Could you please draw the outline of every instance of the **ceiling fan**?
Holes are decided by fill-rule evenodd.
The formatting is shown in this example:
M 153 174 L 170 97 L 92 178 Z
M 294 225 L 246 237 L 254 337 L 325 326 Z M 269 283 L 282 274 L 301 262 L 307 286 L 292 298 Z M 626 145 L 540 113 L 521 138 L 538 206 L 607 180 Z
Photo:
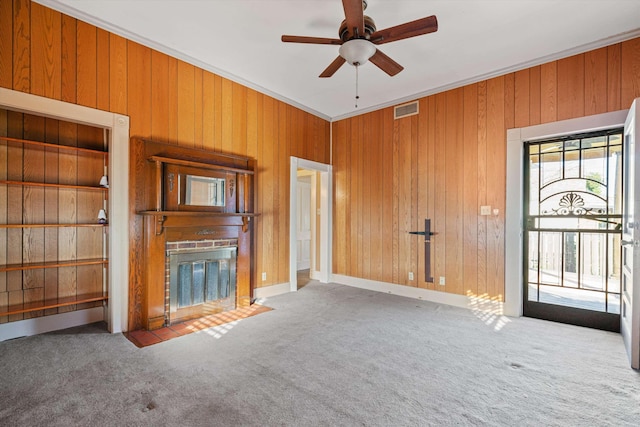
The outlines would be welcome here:
M 437 19 L 434 15 L 378 31 L 373 20 L 364 14 L 367 4 L 366 0 L 342 0 L 345 16 L 339 28 L 339 39 L 330 38 L 284 35 L 280 38 L 284 42 L 339 45 L 339 56 L 320 74 L 321 78 L 330 77 L 346 62 L 356 67 L 370 61 L 390 76 L 394 76 L 403 70 L 402 66 L 376 48 L 376 45 L 387 43 L 434 32 L 438 29 Z

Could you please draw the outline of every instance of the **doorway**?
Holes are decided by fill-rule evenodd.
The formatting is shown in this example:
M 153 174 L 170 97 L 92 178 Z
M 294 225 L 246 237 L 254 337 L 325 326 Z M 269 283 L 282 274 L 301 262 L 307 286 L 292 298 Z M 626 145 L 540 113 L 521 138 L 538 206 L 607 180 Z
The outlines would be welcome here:
M 613 331 L 620 331 L 620 302 L 622 187 L 622 128 L 560 137 L 525 143 L 524 198 L 524 232 L 523 239 L 524 265 L 523 314 L 527 316 Z
M 331 209 L 332 167 L 328 165 L 299 158 L 291 157 L 290 172 L 290 260 L 289 264 L 290 272 L 290 291 L 297 291 L 299 278 L 307 278 L 327 283 L 330 277 L 331 239 Z M 309 231 L 307 236 L 305 221 L 300 220 L 305 217 L 305 210 L 308 210 L 308 219 Z M 308 275 L 306 272 L 304 260 L 300 263 L 300 258 L 308 257 Z

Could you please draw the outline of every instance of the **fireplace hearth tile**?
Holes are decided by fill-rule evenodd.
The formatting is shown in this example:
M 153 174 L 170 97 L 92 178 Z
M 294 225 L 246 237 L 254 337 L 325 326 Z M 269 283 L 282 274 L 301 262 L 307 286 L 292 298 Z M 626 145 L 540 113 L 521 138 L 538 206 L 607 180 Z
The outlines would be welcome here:
M 170 328 L 166 327 L 156 330 L 152 331 L 156 336 L 160 338 L 164 341 L 181 336 L 180 334 Z
M 168 340 L 232 322 L 241 320 L 262 313 L 267 312 L 272 310 L 272 308 L 258 304 L 254 304 L 248 307 L 244 307 L 212 315 L 205 316 L 201 318 L 187 321 L 151 331 L 141 330 L 129 332 L 123 334 L 134 344 L 140 348 L 163 342 Z
M 140 348 L 152 345 L 164 341 L 160 337 L 149 331 L 139 330 L 125 333 L 125 336 L 133 343 Z

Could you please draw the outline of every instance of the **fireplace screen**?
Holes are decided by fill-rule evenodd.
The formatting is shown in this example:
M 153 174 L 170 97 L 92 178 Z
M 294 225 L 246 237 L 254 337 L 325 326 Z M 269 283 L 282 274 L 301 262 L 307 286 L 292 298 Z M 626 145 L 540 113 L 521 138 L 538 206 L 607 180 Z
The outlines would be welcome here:
M 180 252 L 170 253 L 169 261 L 170 265 L 169 273 L 170 277 L 170 313 L 175 313 L 182 309 L 192 308 L 196 306 L 209 306 L 206 312 L 212 313 L 234 309 L 235 305 L 236 281 L 236 261 L 237 247 L 225 247 L 212 250 L 193 252 Z

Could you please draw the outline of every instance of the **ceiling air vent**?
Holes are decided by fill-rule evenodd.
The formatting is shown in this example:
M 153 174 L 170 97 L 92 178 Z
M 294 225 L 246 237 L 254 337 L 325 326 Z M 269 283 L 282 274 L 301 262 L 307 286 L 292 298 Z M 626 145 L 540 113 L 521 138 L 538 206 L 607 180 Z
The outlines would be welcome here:
M 409 116 L 416 115 L 419 113 L 418 101 L 413 102 L 397 106 L 394 107 L 394 119 L 397 119 Z

